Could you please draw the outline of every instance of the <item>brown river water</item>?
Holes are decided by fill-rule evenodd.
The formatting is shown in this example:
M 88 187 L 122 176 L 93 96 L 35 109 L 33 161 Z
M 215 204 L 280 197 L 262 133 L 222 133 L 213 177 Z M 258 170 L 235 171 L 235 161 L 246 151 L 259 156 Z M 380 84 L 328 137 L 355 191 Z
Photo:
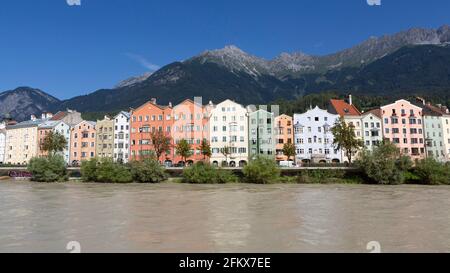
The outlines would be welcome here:
M 83 184 L 79 183 L 57 184 L 41 184 L 26 182 L 0 182 L 0 252 L 68 252 L 65 247 L 70 240 L 80 242 L 81 252 L 369 252 L 366 248 L 370 241 L 378 241 L 382 252 L 450 252 L 450 187 L 403 186 L 329 185 L 193 185 L 171 184 L 149 185 L 138 184 L 120 185 Z

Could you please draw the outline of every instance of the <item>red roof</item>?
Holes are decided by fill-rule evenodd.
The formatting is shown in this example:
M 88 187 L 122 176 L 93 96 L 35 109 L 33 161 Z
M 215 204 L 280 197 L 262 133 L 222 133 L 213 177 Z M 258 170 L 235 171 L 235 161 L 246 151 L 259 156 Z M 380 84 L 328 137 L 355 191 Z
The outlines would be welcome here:
M 51 118 L 52 121 L 56 121 L 61 120 L 67 115 L 67 113 L 63 111 L 61 111 L 57 113 Z
M 338 115 L 339 114 L 341 117 L 346 116 L 357 116 L 361 115 L 361 112 L 353 105 L 351 105 L 343 100 L 339 100 L 334 99 L 330 100 L 332 106 Z

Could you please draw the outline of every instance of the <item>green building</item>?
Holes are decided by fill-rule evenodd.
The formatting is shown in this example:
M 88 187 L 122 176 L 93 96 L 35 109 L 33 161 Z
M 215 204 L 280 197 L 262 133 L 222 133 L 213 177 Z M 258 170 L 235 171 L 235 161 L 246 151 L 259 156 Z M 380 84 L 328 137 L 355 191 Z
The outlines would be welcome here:
M 274 122 L 274 114 L 269 112 L 265 110 L 260 109 L 249 113 L 249 150 L 250 160 L 254 159 L 258 156 L 267 156 L 275 159 L 275 150 L 276 150 Z

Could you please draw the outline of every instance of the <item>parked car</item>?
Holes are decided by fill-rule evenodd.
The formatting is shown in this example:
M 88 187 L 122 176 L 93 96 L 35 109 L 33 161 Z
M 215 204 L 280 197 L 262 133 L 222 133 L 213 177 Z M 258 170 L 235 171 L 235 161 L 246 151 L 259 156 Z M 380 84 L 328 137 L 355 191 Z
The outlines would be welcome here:
M 285 168 L 292 168 L 296 167 L 296 165 L 294 161 L 280 161 L 279 164 L 280 167 Z

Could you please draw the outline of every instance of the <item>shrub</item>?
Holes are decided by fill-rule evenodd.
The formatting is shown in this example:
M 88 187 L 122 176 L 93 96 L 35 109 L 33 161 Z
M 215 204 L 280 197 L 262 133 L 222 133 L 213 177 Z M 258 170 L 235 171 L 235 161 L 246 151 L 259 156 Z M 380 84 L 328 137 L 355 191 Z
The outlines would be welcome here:
M 136 182 L 145 183 L 159 183 L 167 179 L 168 176 L 164 169 L 157 160 L 153 159 L 146 159 L 142 161 L 135 161 L 130 163 L 131 169 L 131 173 L 133 177 Z
M 424 183 L 432 185 L 450 184 L 450 167 L 447 165 L 439 162 L 432 158 L 428 158 L 418 162 L 415 169 L 414 174 L 416 174 Z
M 84 181 L 89 182 L 115 183 L 128 183 L 133 182 L 133 177 L 130 170 L 127 166 L 115 163 L 110 159 L 104 159 L 100 161 L 97 159 L 91 159 L 91 160 L 83 162 L 81 167 L 82 177 Z
M 99 163 L 98 159 L 97 158 L 93 158 L 87 161 L 82 161 L 81 166 L 81 175 L 83 180 L 87 182 L 95 182 L 97 178 L 96 171 L 97 173 L 97 166 Z
M 209 164 L 201 162 L 197 162 L 197 163 L 183 170 L 183 183 L 204 184 L 217 184 L 232 183 L 237 182 L 237 178 L 231 171 L 227 170 L 220 169 Z
M 345 171 L 341 170 L 328 169 L 317 169 L 315 170 L 304 170 L 297 178 L 298 183 L 305 184 L 324 184 L 341 183 L 345 182 Z
M 56 156 L 51 156 L 39 158 L 37 157 L 31 159 L 28 167 L 28 171 L 30 171 L 32 175 L 32 181 L 41 182 L 60 182 L 67 181 L 68 179 L 67 167 L 63 157 L 58 155 L 54 155 Z
M 251 161 L 248 165 L 244 167 L 243 171 L 246 182 L 251 183 L 262 184 L 266 184 L 276 182 L 280 177 L 281 172 L 278 166 L 274 160 L 269 158 L 263 157 L 257 157 L 256 159 Z
M 379 184 L 391 184 L 389 185 L 403 184 L 405 180 L 405 173 L 410 164 L 406 158 L 401 157 L 398 149 L 395 145 L 388 142 L 383 142 L 380 146 L 375 148 L 373 152 L 365 151 L 362 154 L 357 164 L 361 169 L 367 178 L 372 181 Z

